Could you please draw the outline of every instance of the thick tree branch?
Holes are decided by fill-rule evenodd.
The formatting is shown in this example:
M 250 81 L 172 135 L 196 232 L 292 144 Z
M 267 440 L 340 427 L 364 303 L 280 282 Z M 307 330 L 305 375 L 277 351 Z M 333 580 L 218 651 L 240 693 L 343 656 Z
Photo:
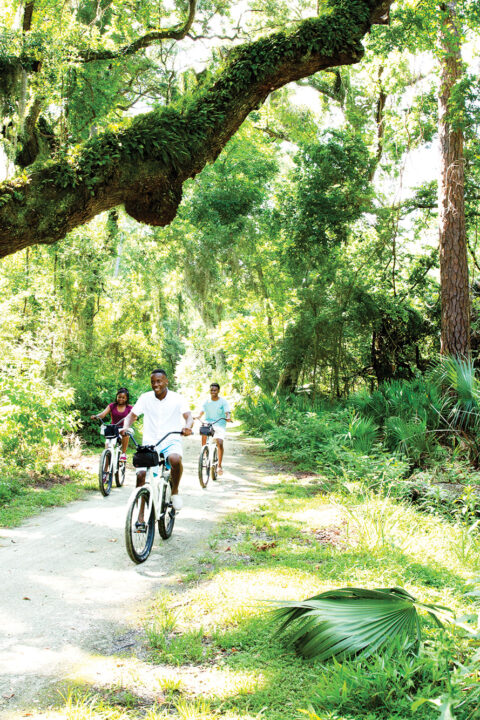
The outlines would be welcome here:
M 215 159 L 252 110 L 260 106 L 272 91 L 286 84 L 330 67 L 358 62 L 364 53 L 360 42 L 380 9 L 387 10 L 392 0 L 356 0 L 331 0 L 328 15 L 304 21 L 291 34 L 277 33 L 234 49 L 226 67 L 212 86 L 198 90 L 192 99 L 138 117 L 122 130 L 102 134 L 84 144 L 76 154 L 32 169 L 30 173 L 0 185 L 0 257 L 37 243 L 55 243 L 75 227 L 83 224 L 101 212 L 122 204 L 131 216 L 141 222 L 163 226 L 169 224 L 175 216 L 181 198 L 183 182 L 199 173 L 205 165 Z
M 136 53 L 140 50 L 162 41 L 169 39 L 180 40 L 186 37 L 194 21 L 196 9 L 196 0 L 189 0 L 189 14 L 184 24 L 178 25 L 171 28 L 153 31 L 146 34 L 136 40 L 132 43 L 117 50 L 99 50 L 95 51 L 89 50 L 79 52 L 78 57 L 85 62 L 109 60 L 121 57 L 125 57 Z

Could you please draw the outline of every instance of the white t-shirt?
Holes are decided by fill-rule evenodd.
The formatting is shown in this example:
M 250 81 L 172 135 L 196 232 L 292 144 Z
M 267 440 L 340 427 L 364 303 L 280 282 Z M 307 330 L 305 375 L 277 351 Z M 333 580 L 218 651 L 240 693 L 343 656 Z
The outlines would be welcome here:
M 163 436 L 169 432 L 182 430 L 184 426 L 184 421 L 183 414 L 190 411 L 185 399 L 179 394 L 173 391 L 167 389 L 167 394 L 161 401 L 156 397 L 153 390 L 142 394 L 132 408 L 132 412 L 137 416 L 144 415 L 144 427 L 142 444 L 147 445 L 152 445 L 157 443 Z M 172 436 L 168 440 L 179 439 L 179 436 Z

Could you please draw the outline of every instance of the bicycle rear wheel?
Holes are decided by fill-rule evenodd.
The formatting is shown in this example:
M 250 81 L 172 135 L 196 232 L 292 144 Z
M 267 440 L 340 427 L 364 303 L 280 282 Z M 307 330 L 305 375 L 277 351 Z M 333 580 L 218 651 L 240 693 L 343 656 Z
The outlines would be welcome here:
M 132 561 L 138 564 L 144 562 L 149 556 L 153 545 L 155 529 L 154 510 L 153 503 L 148 518 L 146 516 L 151 492 L 149 487 L 142 486 L 138 489 L 128 508 L 125 526 L 125 539 L 127 552 Z M 143 516 L 143 521 L 138 519 Z
M 213 452 L 213 455 L 211 467 L 211 476 L 213 481 L 216 481 L 218 476 L 218 451 L 216 445 Z
M 161 505 L 161 514 L 158 520 L 158 530 L 160 535 L 164 540 L 169 538 L 172 533 L 175 521 L 175 510 L 171 503 L 171 496 L 170 473 L 167 479 L 167 483 L 163 485 Z
M 210 469 L 209 448 L 207 443 L 203 448 L 199 456 L 198 465 L 198 475 L 200 484 L 203 488 L 207 487 L 210 475 Z
M 98 478 L 99 482 L 99 489 L 104 496 L 109 496 L 112 486 L 113 475 L 112 458 L 112 454 L 109 449 L 105 449 L 102 454 L 99 465 L 99 474 Z

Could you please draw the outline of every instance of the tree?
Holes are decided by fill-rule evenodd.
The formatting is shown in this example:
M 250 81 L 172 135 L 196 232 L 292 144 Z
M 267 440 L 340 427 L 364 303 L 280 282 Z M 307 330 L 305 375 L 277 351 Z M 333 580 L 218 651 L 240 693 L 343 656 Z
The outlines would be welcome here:
M 440 4 L 441 83 L 438 100 L 441 167 L 439 181 L 439 235 L 442 317 L 441 353 L 457 356 L 467 356 L 470 349 L 470 314 L 469 281 L 465 223 L 464 186 L 463 131 L 461 123 L 462 97 L 458 92 L 458 84 L 462 77 L 461 42 L 455 0 Z
M 123 203 L 128 214 L 139 221 L 155 225 L 168 225 L 174 217 L 181 199 L 183 181 L 198 174 L 207 163 L 214 160 L 251 111 L 262 103 L 272 91 L 290 82 L 331 67 L 358 62 L 364 52 L 359 42 L 374 23 L 386 24 L 391 0 L 328 0 L 323 15 L 300 22 L 291 32 L 279 32 L 233 49 L 229 54 L 225 65 L 214 80 L 201 85 L 189 96 L 104 132 L 75 148 L 63 146 L 56 159 L 35 165 L 17 177 L 0 185 L 0 257 L 37 243 L 51 244 L 62 238 L 72 229 L 86 222 L 100 212 Z M 4 59 L 4 67 L 27 66 L 33 73 L 39 55 L 21 54 Z M 87 50 L 80 60 L 112 61 L 112 53 Z M 133 52 L 134 43 L 114 52 L 115 60 Z

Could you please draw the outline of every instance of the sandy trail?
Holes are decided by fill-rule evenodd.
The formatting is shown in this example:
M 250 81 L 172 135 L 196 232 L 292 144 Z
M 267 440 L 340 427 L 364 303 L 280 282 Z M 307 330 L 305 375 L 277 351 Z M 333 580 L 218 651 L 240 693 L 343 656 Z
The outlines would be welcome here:
M 88 661 L 90 656 L 118 652 L 127 646 L 140 608 L 146 606 L 152 594 L 173 582 L 178 572 L 206 550 L 208 538 L 216 523 L 226 512 L 258 502 L 262 479 L 256 459 L 249 454 L 247 443 L 233 433 L 227 439 L 223 478 L 203 491 L 197 479 L 197 461 L 200 443 L 199 436 L 184 439 L 184 473 L 180 488 L 185 504 L 176 521 L 172 537 L 167 541 L 161 541 L 157 532 L 151 556 L 143 565 L 134 565 L 127 555 L 124 542 L 125 506 L 136 481 L 130 465 L 124 488 L 114 488 L 106 499 L 99 492 L 64 507 L 45 512 L 13 530 L 0 529 L 0 718 L 22 717 L 22 710 L 36 706 L 46 688 L 71 674 Z

